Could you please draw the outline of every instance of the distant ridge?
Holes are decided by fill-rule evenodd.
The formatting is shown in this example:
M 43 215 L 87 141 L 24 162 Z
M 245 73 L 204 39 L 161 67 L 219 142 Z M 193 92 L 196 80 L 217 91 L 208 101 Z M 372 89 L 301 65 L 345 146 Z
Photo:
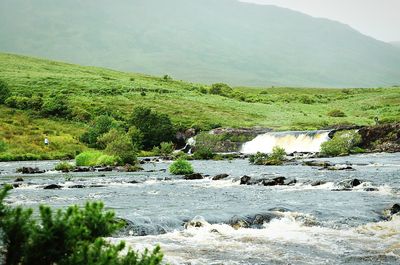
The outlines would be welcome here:
M 104 0 L 1 0 L 0 5 L 0 51 L 38 56 L 81 64 L 108 67 L 119 70 L 141 72 L 156 75 L 168 74 L 177 79 L 207 83 L 224 82 L 234 85 L 269 86 L 353 87 L 389 86 L 400 83 L 400 51 L 391 45 L 363 35 L 346 25 L 325 19 L 314 18 L 304 14 L 279 7 L 254 5 L 233 0 L 123 0 L 111 2 Z

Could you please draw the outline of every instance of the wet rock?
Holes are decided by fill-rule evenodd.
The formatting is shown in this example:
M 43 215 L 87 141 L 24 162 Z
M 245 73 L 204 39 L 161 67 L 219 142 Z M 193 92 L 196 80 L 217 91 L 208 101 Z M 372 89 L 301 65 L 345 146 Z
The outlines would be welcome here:
M 94 168 L 90 167 L 77 167 L 72 171 L 77 173 L 82 172 L 90 172 L 94 171 Z
M 45 170 L 40 170 L 40 169 L 36 167 L 37 168 L 27 167 L 17 168 L 17 173 L 28 174 L 40 174 L 45 173 Z
M 241 177 L 240 181 L 240 185 L 249 185 L 250 183 L 251 177 L 246 175 L 242 177 Z
M 394 215 L 398 213 L 400 213 L 400 204 L 397 204 L 397 203 L 393 205 L 389 210 L 390 210 L 390 214 L 393 215 Z
M 95 188 L 100 188 L 105 187 L 105 185 L 97 184 L 93 184 L 88 187 Z
M 262 181 L 262 185 L 267 186 L 271 186 L 282 185 L 286 184 L 283 182 L 287 179 L 284 177 L 275 177 L 277 178 L 264 180 Z
M 359 130 L 359 135 L 360 133 L 362 140 L 359 146 L 369 151 L 378 152 L 400 152 L 400 123 L 393 123 L 391 124 L 380 124 L 373 126 L 365 127 Z
M 359 186 L 362 182 L 361 181 L 357 179 L 354 179 L 350 181 L 350 185 L 353 187 Z
M 133 181 L 129 181 L 126 183 L 134 184 L 138 184 L 142 182 L 135 180 L 131 180 Z
M 21 186 L 23 184 L 19 183 L 13 183 L 12 186 L 13 188 L 17 188 Z
M 25 180 L 23 178 L 19 177 L 15 179 L 14 182 L 22 182 Z
M 42 189 L 61 189 L 62 187 L 62 186 L 55 184 L 51 184 L 46 186 Z
M 194 174 L 189 174 L 184 176 L 183 179 L 188 180 L 194 180 L 203 179 L 204 177 L 199 173 L 192 173 Z
M 330 191 L 352 191 L 352 189 L 350 188 L 344 188 L 340 189 L 333 189 Z
M 379 189 L 378 188 L 368 187 L 369 188 L 365 188 L 364 191 L 370 192 L 375 191 L 379 191 Z
M 77 189 L 85 188 L 85 186 L 83 185 L 78 185 L 80 184 L 76 185 L 73 185 L 68 187 L 68 188 Z
M 211 179 L 214 180 L 219 180 L 227 178 L 229 175 L 227 174 L 220 174 L 215 176 Z
M 318 186 L 323 185 L 327 183 L 326 181 L 318 180 L 313 182 L 312 181 L 311 186 Z
M 113 170 L 113 168 L 108 166 L 108 167 L 97 168 L 97 171 L 100 172 L 109 172 Z
M 298 180 L 295 179 L 291 180 L 287 182 L 286 181 L 284 185 L 290 186 L 293 185 L 294 185 L 298 182 L 296 181 Z
M 267 212 L 269 213 L 264 213 L 252 215 L 244 216 L 234 216 L 230 219 L 228 223 L 234 228 L 236 229 L 243 228 L 255 228 L 259 229 L 262 228 L 263 224 L 266 223 L 270 222 L 271 220 L 275 218 L 279 218 L 281 215 L 277 213 Z
M 318 167 L 326 168 L 334 166 L 335 165 L 327 161 L 323 161 L 309 160 L 311 161 L 307 161 L 303 162 L 303 165 L 307 166 Z

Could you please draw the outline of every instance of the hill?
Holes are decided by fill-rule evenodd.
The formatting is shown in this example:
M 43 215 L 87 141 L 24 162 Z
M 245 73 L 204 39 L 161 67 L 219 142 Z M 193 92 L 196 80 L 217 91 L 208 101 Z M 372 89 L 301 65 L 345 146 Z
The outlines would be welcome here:
M 76 153 L 86 148 L 78 139 L 87 129 L 94 117 L 103 114 L 108 114 L 119 120 L 123 121 L 127 119 L 135 107 L 144 106 L 170 116 L 176 128 L 180 130 L 193 127 L 205 130 L 220 126 L 225 127 L 246 127 L 259 126 L 282 130 L 294 130 L 317 129 L 338 124 L 351 124 L 364 125 L 374 123 L 375 116 L 387 121 L 400 121 L 400 87 L 368 89 L 319 89 L 297 88 L 249 88 L 245 87 L 231 88 L 223 86 L 225 90 L 217 95 L 212 93 L 210 86 L 173 80 L 169 77 L 155 77 L 146 75 L 122 72 L 101 68 L 81 66 L 29 57 L 0 53 L 0 79 L 7 84 L 13 95 L 20 99 L 15 106 L 0 105 L 0 141 L 5 142 L 8 147 L 7 155 L 17 157 L 27 154 L 28 158 L 48 158 L 73 157 Z M 45 100 L 60 95 L 66 100 L 66 107 L 71 111 L 65 116 L 44 118 L 40 111 L 31 108 L 25 103 L 40 99 Z M 53 143 L 52 149 L 44 148 L 43 143 L 44 135 L 48 135 Z M 341 110 L 345 117 L 332 117 L 331 110 Z
M 111 3 L 105 0 L 57 0 L 2 0 L 0 4 L 0 36 L 8 36 L 0 41 L 0 50 L 8 52 L 37 56 L 88 65 L 102 66 L 120 70 L 139 72 L 156 75 L 168 74 L 176 78 L 204 83 L 226 82 L 232 85 L 271 86 L 348 87 L 391 86 L 400 83 L 400 52 L 391 45 L 363 35 L 348 26 L 329 20 L 315 18 L 283 8 L 242 3 L 235 0 L 122 0 Z

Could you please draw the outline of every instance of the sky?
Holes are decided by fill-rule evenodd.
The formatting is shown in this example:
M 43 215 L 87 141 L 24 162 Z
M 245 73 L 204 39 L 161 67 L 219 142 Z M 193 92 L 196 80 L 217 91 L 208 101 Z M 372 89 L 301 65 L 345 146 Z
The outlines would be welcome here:
M 243 2 L 249 2 L 263 4 L 269 4 L 289 8 L 316 17 L 320 17 L 338 21 L 349 25 L 364 34 L 372 37 L 376 39 L 388 42 L 395 41 L 400 41 L 400 0 L 239 0 Z

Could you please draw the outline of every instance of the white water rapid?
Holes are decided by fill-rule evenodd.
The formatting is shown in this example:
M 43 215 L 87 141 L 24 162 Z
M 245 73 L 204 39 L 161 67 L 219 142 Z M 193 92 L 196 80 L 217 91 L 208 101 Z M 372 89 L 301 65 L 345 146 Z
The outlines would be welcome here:
M 320 130 L 316 131 L 298 131 L 276 132 L 271 132 L 260 135 L 251 141 L 244 143 L 240 151 L 245 154 L 254 154 L 258 152 L 267 153 L 271 153 L 273 148 L 276 146 L 278 146 L 285 149 L 286 153 L 301 152 L 319 152 L 320 150 L 321 144 L 329 140 L 329 135 L 330 131 L 326 130 Z

